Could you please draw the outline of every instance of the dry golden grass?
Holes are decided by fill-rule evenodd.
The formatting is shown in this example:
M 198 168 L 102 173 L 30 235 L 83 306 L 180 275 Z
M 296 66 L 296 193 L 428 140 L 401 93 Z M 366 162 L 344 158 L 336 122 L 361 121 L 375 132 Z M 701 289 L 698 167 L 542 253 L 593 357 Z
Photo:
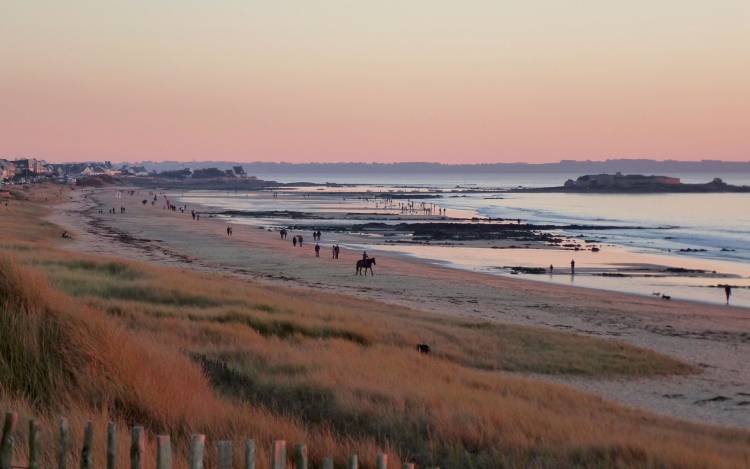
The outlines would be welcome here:
M 267 450 L 274 437 L 307 444 L 314 462 L 329 454 L 341 464 L 350 452 L 357 452 L 365 465 L 372 465 L 377 450 L 387 450 L 395 461 L 406 459 L 443 467 L 747 467 L 750 456 L 750 434 L 681 422 L 623 408 L 561 386 L 509 375 L 504 370 L 559 374 L 640 376 L 694 371 L 691 367 L 654 353 L 623 344 L 531 328 L 469 323 L 348 297 L 259 286 L 236 279 L 64 252 L 52 246 L 60 231 L 39 221 L 40 205 L 16 202 L 1 211 L 0 268 L 0 407 L 39 417 L 47 429 L 45 440 L 51 442 L 57 416 L 66 415 L 80 436 L 85 420 L 91 417 L 97 428 L 97 455 L 102 455 L 104 428 L 110 418 L 120 423 L 121 458 L 127 455 L 126 425 L 144 424 L 152 434 L 171 433 L 181 458 L 191 432 L 204 432 L 212 439 L 254 437 L 259 444 L 261 463 L 268 462 Z M 436 353 L 426 357 L 413 350 L 417 342 L 430 342 Z

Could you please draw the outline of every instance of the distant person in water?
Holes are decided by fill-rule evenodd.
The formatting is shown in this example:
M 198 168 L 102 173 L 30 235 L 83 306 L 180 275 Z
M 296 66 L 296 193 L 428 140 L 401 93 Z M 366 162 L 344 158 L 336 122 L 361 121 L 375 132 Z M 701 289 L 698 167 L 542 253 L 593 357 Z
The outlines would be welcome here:
M 315 247 L 314 248 L 316 256 L 316 257 L 320 257 L 320 245 L 316 243 Z
M 575 260 L 571 260 L 570 267 L 571 265 L 571 275 L 574 275 L 575 273 Z
M 732 288 L 730 285 L 725 285 L 724 290 L 725 290 L 726 300 L 726 304 L 729 305 L 730 303 L 730 299 L 732 291 L 731 292 Z

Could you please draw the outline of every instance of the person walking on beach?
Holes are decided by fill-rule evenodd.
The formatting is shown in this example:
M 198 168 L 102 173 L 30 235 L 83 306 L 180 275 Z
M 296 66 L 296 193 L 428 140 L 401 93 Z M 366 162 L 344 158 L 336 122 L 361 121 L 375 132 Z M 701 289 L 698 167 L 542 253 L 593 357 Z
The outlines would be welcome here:
M 340 249 L 339 245 L 337 243 L 334 247 L 335 257 L 335 259 L 339 259 Z
M 298 242 L 300 247 L 302 247 L 303 241 L 303 237 L 302 235 L 298 235 Z
M 549 273 L 552 274 L 554 269 L 554 266 L 551 264 L 550 263 L 549 269 Z
M 730 304 L 730 300 L 732 287 L 729 285 L 725 285 L 724 290 L 725 290 L 726 300 L 726 304 L 728 305 Z
M 292 242 L 293 242 L 293 246 L 296 247 L 297 243 L 297 236 L 294 236 Z
M 571 260 L 570 267 L 571 265 L 571 275 L 575 275 L 575 260 Z
M 316 257 L 320 257 L 320 245 L 316 243 L 314 248 Z

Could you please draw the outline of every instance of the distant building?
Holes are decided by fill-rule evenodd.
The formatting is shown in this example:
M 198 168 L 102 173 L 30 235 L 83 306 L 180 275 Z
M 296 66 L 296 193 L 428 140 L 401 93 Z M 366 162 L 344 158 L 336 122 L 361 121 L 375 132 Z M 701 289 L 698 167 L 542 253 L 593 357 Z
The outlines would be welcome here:
M 0 159 L 0 180 L 9 180 L 14 178 L 16 174 L 16 166 L 14 162 L 4 159 Z
M 116 176 L 121 174 L 120 170 L 114 169 L 110 165 L 95 163 L 88 165 L 82 170 L 80 174 L 84 176 L 92 176 L 103 175 Z
M 29 178 L 35 176 L 36 164 L 36 159 L 18 159 L 14 162 L 16 167 L 15 176 L 21 178 Z

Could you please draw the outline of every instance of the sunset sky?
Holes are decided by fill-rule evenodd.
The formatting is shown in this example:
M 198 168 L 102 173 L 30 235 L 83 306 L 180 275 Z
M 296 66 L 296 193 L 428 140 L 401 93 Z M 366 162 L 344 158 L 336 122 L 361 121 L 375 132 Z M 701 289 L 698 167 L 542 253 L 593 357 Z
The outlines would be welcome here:
M 750 160 L 750 0 L 643 0 L 451 1 L 429 0 L 334 1 L 172 0 L 168 1 L 6 0 L 0 2 L 0 157 L 35 156 L 53 161 L 108 160 L 364 161 L 531 162 L 619 157 Z

